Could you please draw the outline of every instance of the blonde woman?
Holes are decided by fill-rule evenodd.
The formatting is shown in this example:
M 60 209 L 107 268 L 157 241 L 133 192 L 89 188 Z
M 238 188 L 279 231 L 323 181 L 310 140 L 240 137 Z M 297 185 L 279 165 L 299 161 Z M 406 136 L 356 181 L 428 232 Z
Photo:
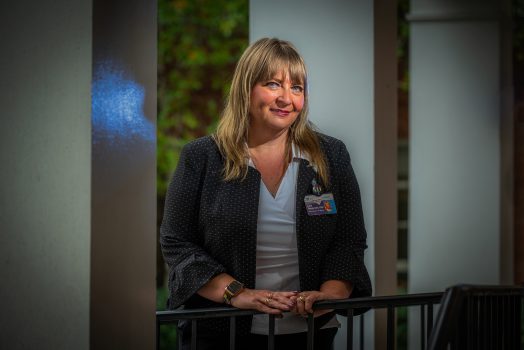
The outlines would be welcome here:
M 227 304 L 237 308 L 258 310 L 265 314 L 239 318 L 237 322 L 237 349 L 267 349 L 268 314 L 277 315 L 275 349 L 305 349 L 307 325 L 304 316 L 311 312 L 314 301 L 371 295 L 371 285 L 363 259 L 366 242 L 359 189 L 346 148 L 341 141 L 316 132 L 308 120 L 307 76 L 304 61 L 292 44 L 283 40 L 264 38 L 247 48 L 237 64 L 226 106 L 215 134 L 194 141 L 185 146 L 168 190 L 161 232 L 161 244 L 164 257 L 170 268 L 169 281 L 170 298 L 168 307 L 174 309 L 183 305 L 187 308 L 212 307 Z M 198 349 L 228 349 L 229 320 L 211 319 L 198 322 Z M 316 311 L 316 349 L 330 349 L 339 324 L 333 311 Z M 181 349 L 189 348 L 189 327 L 181 321 Z

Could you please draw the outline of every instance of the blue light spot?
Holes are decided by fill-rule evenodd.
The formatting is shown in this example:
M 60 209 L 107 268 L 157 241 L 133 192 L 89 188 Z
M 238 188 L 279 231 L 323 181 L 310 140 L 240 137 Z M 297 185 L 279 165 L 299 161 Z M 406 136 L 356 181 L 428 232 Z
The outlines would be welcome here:
M 92 127 L 93 143 L 108 143 L 114 146 L 122 146 L 131 142 L 142 142 L 155 146 L 156 135 L 155 126 L 144 114 L 143 110 L 144 106 L 145 90 L 141 85 L 131 79 L 122 68 L 116 66 L 113 62 L 105 61 L 96 63 L 92 88 Z

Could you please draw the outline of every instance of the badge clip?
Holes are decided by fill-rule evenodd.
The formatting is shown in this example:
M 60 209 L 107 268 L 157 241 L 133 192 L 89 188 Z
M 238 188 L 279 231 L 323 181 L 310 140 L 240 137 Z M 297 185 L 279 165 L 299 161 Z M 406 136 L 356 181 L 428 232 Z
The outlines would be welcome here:
M 312 191 L 316 196 L 320 196 L 321 195 L 323 191 L 321 185 L 317 183 L 316 179 L 313 179 L 312 182 Z

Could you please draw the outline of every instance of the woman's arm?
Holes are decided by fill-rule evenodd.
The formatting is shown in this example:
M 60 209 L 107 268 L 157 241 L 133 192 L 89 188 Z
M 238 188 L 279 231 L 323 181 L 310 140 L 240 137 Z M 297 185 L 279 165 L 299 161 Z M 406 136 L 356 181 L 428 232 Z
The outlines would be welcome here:
M 366 240 L 367 236 L 364 224 L 364 220 L 359 186 L 351 164 L 350 156 L 344 144 L 338 140 L 337 147 L 333 147 L 332 164 L 331 170 L 335 199 L 337 206 L 337 221 L 336 230 L 326 254 L 321 272 L 321 283 L 331 280 L 350 281 L 352 286 L 352 297 L 371 296 L 371 285 L 368 273 L 364 263 L 364 252 L 367 247 Z
M 199 141 L 187 144 L 182 150 L 177 167 L 169 185 L 166 198 L 163 220 L 160 231 L 160 241 L 164 259 L 170 269 L 168 286 L 170 291 L 170 307 L 175 308 L 184 303 L 212 278 L 221 273 L 225 272 L 225 268 L 204 250 L 202 239 L 198 233 L 198 221 L 201 195 L 207 160 L 206 155 L 206 145 Z
M 289 311 L 295 306 L 294 301 L 297 292 L 273 292 L 266 290 L 257 290 L 245 288 L 240 294 L 231 298 L 231 305 L 241 309 L 252 309 L 271 314 L 280 314 L 284 311 Z M 235 279 L 227 273 L 221 273 L 210 280 L 202 287 L 198 291 L 199 295 L 207 299 L 220 303 L 224 302 L 224 292 L 226 287 Z

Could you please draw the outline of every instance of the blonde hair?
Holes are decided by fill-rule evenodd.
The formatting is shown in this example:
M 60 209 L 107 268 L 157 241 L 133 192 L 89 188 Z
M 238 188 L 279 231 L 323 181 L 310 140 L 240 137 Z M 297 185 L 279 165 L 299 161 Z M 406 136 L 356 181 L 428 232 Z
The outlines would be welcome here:
M 290 80 L 304 85 L 304 103 L 303 108 L 295 121 L 290 127 L 288 134 L 288 150 L 292 142 L 303 152 L 307 154 L 316 168 L 321 181 L 328 187 L 328 170 L 325 156 L 320 147 L 320 143 L 314 127 L 307 117 L 308 110 L 307 75 L 305 64 L 302 58 L 293 45 L 289 42 L 274 38 L 264 38 L 255 42 L 245 50 L 238 62 L 234 73 L 228 98 L 216 131 L 213 137 L 225 159 L 224 172 L 224 177 L 226 181 L 243 178 L 247 175 L 248 167 L 246 159 L 250 157 L 246 148 L 249 125 L 249 113 L 251 92 L 256 83 L 271 79 L 278 73 L 283 71 L 289 73 Z

